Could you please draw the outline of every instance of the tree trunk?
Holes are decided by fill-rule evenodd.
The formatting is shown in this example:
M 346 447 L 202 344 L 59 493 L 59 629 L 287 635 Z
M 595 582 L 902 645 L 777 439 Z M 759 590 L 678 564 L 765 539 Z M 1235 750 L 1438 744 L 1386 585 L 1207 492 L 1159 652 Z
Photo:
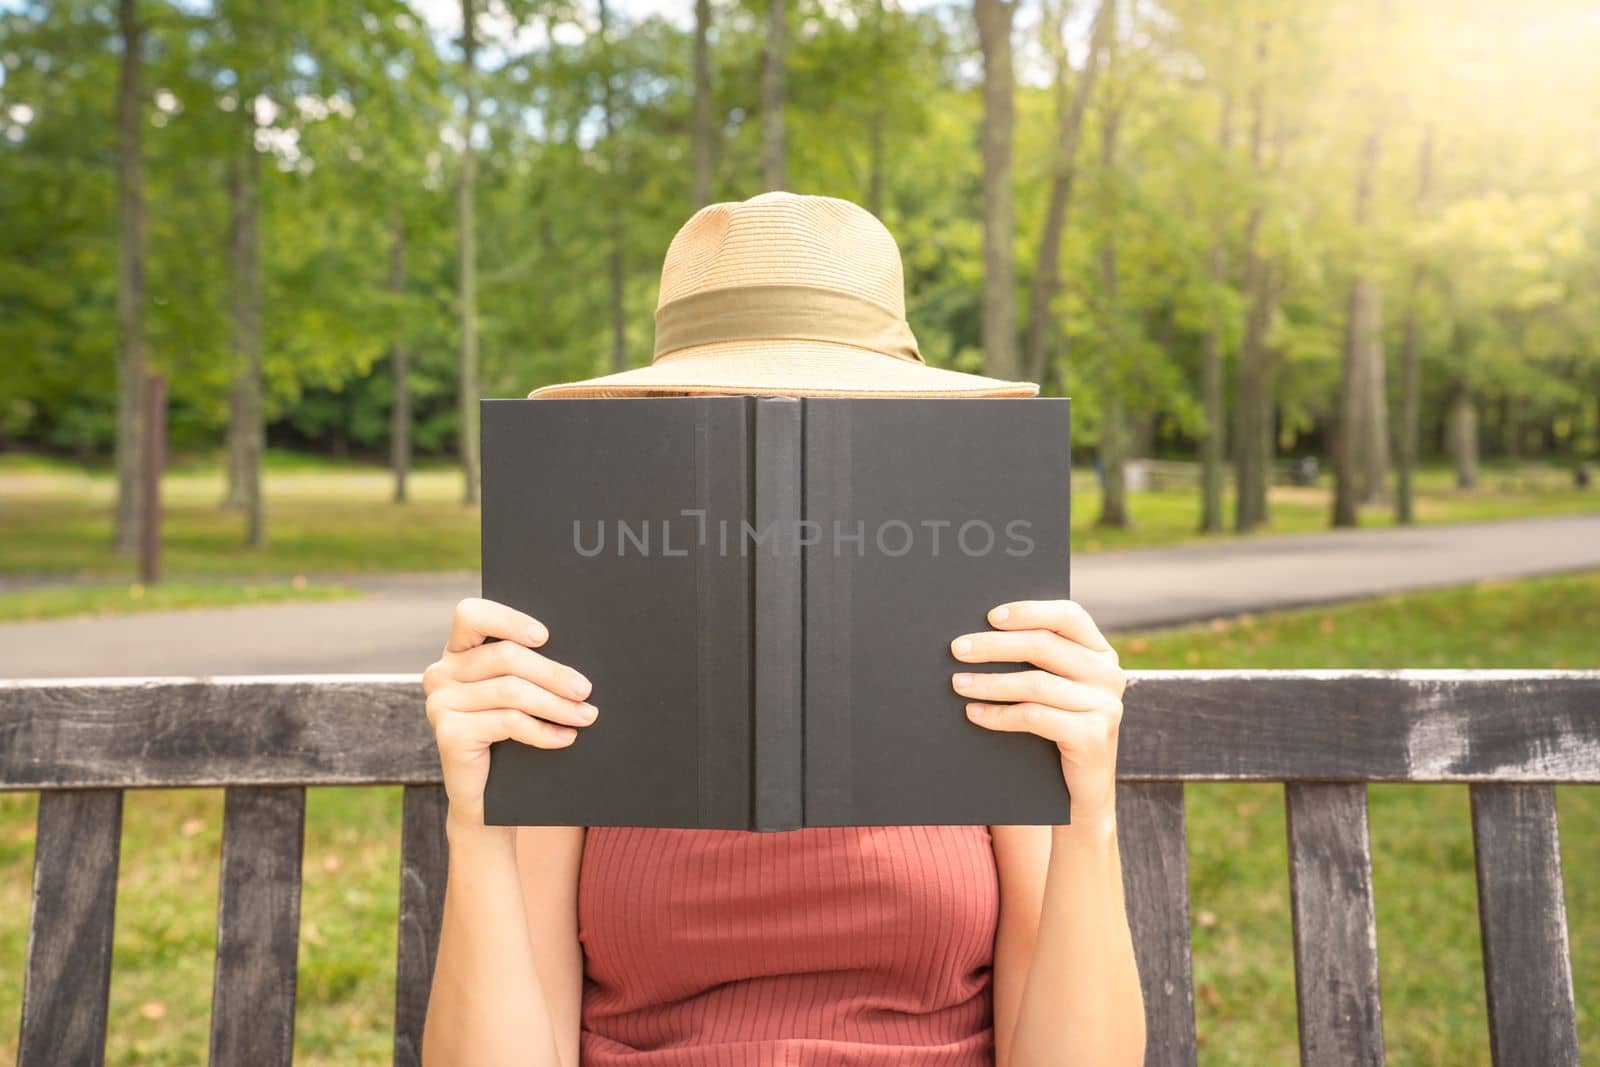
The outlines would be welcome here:
M 1235 462 L 1235 530 L 1242 533 L 1256 529 L 1267 522 L 1268 473 L 1262 444 L 1266 437 L 1265 415 L 1271 408 L 1266 337 L 1274 310 L 1271 279 L 1274 264 L 1253 245 L 1257 227 L 1247 224 L 1246 289 L 1249 301 L 1240 355 L 1233 450 Z
M 1421 408 L 1421 330 L 1418 304 L 1425 281 L 1425 267 L 1420 262 L 1413 267 L 1403 337 L 1401 359 L 1401 422 L 1397 438 L 1396 520 L 1401 525 L 1415 522 L 1413 478 L 1419 451 Z M 1433 151 L 1433 132 L 1431 124 L 1425 130 L 1420 152 L 1417 203 L 1419 215 L 1425 210 L 1430 193 Z
M 1509 394 L 1504 398 L 1502 431 L 1503 451 L 1508 461 L 1514 466 L 1523 459 L 1522 438 L 1524 425 L 1523 412 L 1523 401 L 1521 397 L 1513 394 Z
M 868 155 L 867 209 L 876 217 L 883 218 L 886 162 L 885 153 L 887 116 L 886 111 L 887 88 L 884 81 L 885 51 L 885 0 L 874 0 L 872 12 L 873 55 L 872 72 L 872 101 L 868 132 Z
M 1358 441 L 1361 452 L 1358 469 L 1359 500 L 1363 504 L 1379 503 L 1387 498 L 1387 474 L 1391 465 L 1388 416 L 1386 363 L 1382 332 L 1382 292 L 1375 280 L 1370 280 L 1370 316 L 1361 348 L 1361 385 L 1367 394 L 1359 416 L 1362 429 Z
M 256 118 L 249 96 L 241 92 L 242 139 L 235 148 L 229 171 L 231 322 L 232 373 L 228 435 L 229 453 L 229 483 L 224 506 L 246 511 L 246 542 L 255 547 L 265 543 L 261 473 L 264 445 L 262 358 L 262 270 L 259 238 L 260 210 L 260 156 L 255 147 Z
M 1368 265 L 1361 263 L 1348 294 L 1334 454 L 1335 495 L 1332 521 L 1334 526 L 1358 526 L 1357 505 L 1372 488 L 1373 468 L 1377 465 L 1371 438 L 1379 421 L 1370 409 L 1382 383 L 1375 387 L 1371 377 L 1381 374 L 1381 313 L 1380 298 L 1376 282 L 1367 275 Z M 1357 173 L 1354 222 L 1359 233 L 1370 227 L 1372 190 L 1381 137 L 1376 125 L 1365 138 Z M 1376 478 L 1381 492 L 1382 469 Z
M 1235 481 L 1235 530 L 1246 533 L 1267 522 L 1267 476 L 1262 449 L 1264 412 L 1270 410 L 1266 342 L 1274 307 L 1271 264 L 1256 245 L 1265 207 L 1258 201 L 1251 206 L 1244 233 L 1245 291 L 1247 306 L 1239 363 L 1234 439 Z M 1266 92 L 1269 22 L 1259 22 L 1255 54 L 1255 80 L 1251 91 L 1250 158 L 1258 179 L 1265 173 L 1264 153 L 1267 105 Z
M 1127 413 L 1120 391 L 1113 386 L 1107 390 L 1102 406 L 1102 423 L 1100 433 L 1099 453 L 1103 472 L 1103 489 L 1100 514 L 1095 522 L 1098 527 L 1126 528 L 1130 525 L 1126 491 L 1126 464 L 1128 459 L 1127 432 Z
M 712 18 L 710 0 L 696 0 L 693 57 L 694 88 L 692 140 L 693 169 L 691 195 L 691 212 L 713 202 L 713 178 L 715 131 L 712 118 L 713 92 L 710 61 L 709 34 Z
M 390 435 L 390 462 L 393 478 L 393 499 L 395 503 L 404 503 L 409 499 L 407 482 L 412 450 L 411 431 L 410 352 L 406 316 L 397 316 L 396 335 L 391 346 L 392 401 Z M 403 218 L 397 207 L 390 212 L 390 255 L 388 288 L 397 301 L 403 300 L 407 287 L 405 248 L 406 237 Z
M 1126 401 L 1123 394 L 1123 382 L 1114 361 L 1121 348 L 1121 317 L 1115 219 L 1104 225 L 1100 251 L 1102 297 L 1105 319 L 1103 330 L 1107 344 L 1101 370 L 1103 385 L 1103 417 L 1099 452 L 1105 483 L 1097 526 L 1124 528 L 1130 524 L 1126 498 L 1125 467 L 1129 455 Z M 1101 164 L 1108 184 L 1114 180 L 1121 113 L 1120 101 L 1107 100 L 1106 113 L 1102 121 Z M 1115 5 L 1113 1 L 1102 8 L 1105 61 L 1108 78 L 1114 61 L 1116 44 Z
M 1147 409 L 1130 415 L 1128 444 L 1130 456 L 1135 458 L 1152 456 L 1154 451 L 1155 421 L 1155 414 Z
M 1259 488 L 1254 507 L 1260 526 L 1271 525 L 1271 488 L 1277 449 L 1277 430 L 1276 383 L 1282 359 L 1281 351 L 1266 343 L 1267 327 L 1262 326 L 1260 370 L 1260 385 L 1256 399 L 1258 406 L 1255 420 L 1257 457 L 1255 462 L 1259 475 Z M 1276 257 L 1264 260 L 1265 317 L 1268 324 L 1276 313 L 1282 295 L 1284 274 L 1280 261 Z
M 145 226 L 142 145 L 143 111 L 143 27 L 139 20 L 138 0 L 119 0 L 118 15 L 122 52 L 117 105 L 117 139 L 120 236 L 117 300 L 118 337 L 116 462 L 118 481 L 113 551 L 120 555 L 137 556 L 141 547 L 140 505 L 143 485 L 144 392 L 146 372 L 146 349 L 144 333 L 145 271 Z
M 1200 439 L 1201 475 L 1201 533 L 1221 533 L 1224 527 L 1223 509 L 1224 467 L 1226 444 L 1226 419 L 1224 385 L 1224 358 L 1219 327 L 1213 322 L 1202 338 L 1202 398 L 1206 427 Z M 1210 281 L 1214 288 L 1220 288 L 1226 282 L 1226 228 L 1225 213 L 1219 211 L 1208 259 Z M 1218 144 L 1224 155 L 1232 150 L 1232 121 L 1233 95 L 1229 93 L 1224 95 L 1218 133 Z
M 1452 401 L 1452 410 L 1449 422 L 1449 431 L 1456 486 L 1459 489 L 1471 489 L 1477 487 L 1478 475 L 1478 438 L 1476 405 L 1470 389 L 1462 382 L 1455 391 Z
M 477 263 L 475 221 L 476 149 L 474 141 L 479 91 L 476 64 L 475 0 L 462 0 L 463 81 L 466 101 L 458 205 L 458 275 L 460 319 L 460 344 L 458 374 L 458 449 L 464 477 L 463 502 L 468 505 L 478 504 L 480 480 L 479 431 L 479 343 L 477 313 Z
M 1051 302 L 1060 285 L 1060 264 L 1061 244 L 1070 205 L 1083 118 L 1097 79 L 1100 52 L 1105 46 L 1105 35 L 1113 17 L 1110 10 L 1115 0 L 1101 0 L 1092 29 L 1089 50 L 1069 106 L 1059 112 L 1057 137 L 1053 154 L 1053 176 L 1035 272 L 1021 366 L 1022 377 L 1035 381 L 1041 380 L 1050 357 L 1046 347 Z M 1064 79 L 1067 69 L 1064 59 L 1058 69 L 1058 78 Z
M 762 83 L 763 178 L 766 190 L 783 190 L 788 188 L 786 150 L 785 120 L 787 0 L 768 0 L 768 30 L 764 56 Z
M 1014 112 L 1011 29 L 1015 0 L 973 0 L 983 62 L 982 209 L 984 266 L 981 334 L 986 374 L 1008 380 L 1019 379 L 1021 371 L 1017 344 L 1013 247 L 1014 220 L 1011 185 Z
M 608 9 L 606 0 L 598 0 L 599 29 L 604 68 L 603 118 L 605 141 L 603 154 L 605 162 L 604 201 L 609 219 L 610 241 L 609 263 L 612 347 L 611 366 L 613 371 L 627 370 L 629 364 L 626 333 L 626 289 L 624 203 L 621 182 L 621 153 L 617 138 Z

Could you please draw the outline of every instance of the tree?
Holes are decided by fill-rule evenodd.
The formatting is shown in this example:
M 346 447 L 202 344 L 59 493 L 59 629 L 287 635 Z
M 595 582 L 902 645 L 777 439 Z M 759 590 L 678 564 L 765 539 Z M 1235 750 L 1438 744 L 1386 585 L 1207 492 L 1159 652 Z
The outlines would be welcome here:
M 1100 266 L 1104 345 L 1097 376 L 1103 384 L 1099 458 L 1103 474 L 1101 507 L 1096 526 L 1122 528 L 1131 524 L 1126 497 L 1126 465 L 1128 458 L 1128 411 L 1117 361 L 1125 356 L 1117 245 L 1118 221 L 1112 216 L 1104 221 L 1100 230 Z M 1108 186 L 1116 182 L 1117 154 L 1123 107 L 1122 93 L 1107 93 L 1101 125 L 1101 159 L 1102 179 Z M 1118 45 L 1115 0 L 1107 0 L 1100 12 L 1105 73 L 1110 79 Z
M 1057 140 L 1053 148 L 1052 177 L 1036 268 L 1022 358 L 1021 374 L 1028 379 L 1041 382 L 1051 361 L 1047 346 L 1051 303 L 1060 285 L 1060 259 L 1062 238 L 1069 212 L 1083 119 L 1100 69 L 1100 57 L 1114 18 L 1114 0 L 1101 0 L 1095 15 L 1088 52 L 1068 106 L 1059 109 Z M 1063 87 L 1070 69 L 1064 49 L 1057 50 L 1056 77 Z
M 120 235 L 119 242 L 117 300 L 118 349 L 116 459 L 118 479 L 114 542 L 117 553 L 135 555 L 141 548 L 140 502 L 144 480 L 144 392 L 146 372 L 145 310 L 145 238 L 143 153 L 144 102 L 143 97 L 143 29 L 137 0 L 118 0 L 118 23 L 123 48 L 117 99 L 117 143 Z
M 611 365 L 613 372 L 628 368 L 626 324 L 627 315 L 626 300 L 625 222 L 623 216 L 623 192 L 620 181 L 621 157 L 613 80 L 614 65 L 606 0 L 598 0 L 599 35 L 604 133 L 605 173 L 603 177 L 604 203 L 609 223 L 610 296 L 612 333 Z
M 265 442 L 263 403 L 263 311 L 260 218 L 261 161 L 254 139 L 258 128 L 258 96 L 243 96 L 237 110 L 239 127 L 228 168 L 231 385 L 228 430 L 229 479 L 224 506 L 246 512 L 246 543 L 256 547 L 264 544 L 266 536 L 261 471 Z
M 788 9 L 786 0 L 767 0 L 768 20 L 764 50 L 761 98 L 762 132 L 762 169 L 765 190 L 782 190 L 789 188 L 785 118 L 786 73 L 787 61 L 786 26 Z
M 1259 188 L 1248 213 L 1243 239 L 1244 281 L 1247 309 L 1239 361 L 1234 447 L 1236 475 L 1235 530 L 1248 533 L 1268 521 L 1272 392 L 1269 383 L 1267 335 L 1277 303 L 1274 260 L 1260 248 L 1260 232 L 1267 207 Z M 1251 90 L 1249 148 L 1250 164 L 1259 184 L 1266 174 L 1265 149 L 1269 106 L 1267 96 L 1269 46 L 1272 24 L 1263 18 L 1256 26 L 1254 81 Z
M 458 293 L 460 317 L 460 340 L 458 374 L 458 452 L 463 471 L 465 505 L 477 505 L 480 485 L 479 428 L 479 359 L 476 209 L 478 89 L 476 12 L 474 0 L 461 0 L 462 28 L 461 42 L 464 107 L 461 142 L 461 161 L 458 182 Z
M 713 202 L 713 174 L 716 132 L 712 120 L 713 94 L 709 42 L 712 13 L 710 0 L 695 0 L 695 13 L 693 55 L 693 123 L 691 135 L 691 151 L 693 163 L 693 176 L 690 195 L 691 212 Z
M 1358 524 L 1357 505 L 1376 481 L 1381 486 L 1383 472 L 1371 443 L 1379 422 L 1374 406 L 1379 386 L 1374 384 L 1375 375 L 1381 382 L 1381 292 L 1369 268 L 1358 267 L 1349 289 L 1335 437 L 1333 526 L 1354 526 Z M 1353 219 L 1358 231 L 1371 226 L 1373 188 L 1381 135 L 1375 125 L 1363 140 L 1357 172 Z
M 390 464 L 393 481 L 393 499 L 397 504 L 408 501 L 407 483 L 412 451 L 411 422 L 410 342 L 403 332 L 398 332 L 391 343 L 391 376 L 393 392 L 390 427 Z M 398 301 L 403 301 L 408 287 L 405 250 L 406 238 L 404 219 L 398 207 L 391 207 L 389 225 L 390 255 L 388 288 Z
M 1413 477 L 1418 455 L 1421 415 L 1421 311 L 1419 305 L 1427 274 L 1425 266 L 1418 261 L 1412 268 L 1409 295 L 1404 326 L 1401 359 L 1401 416 L 1397 442 L 1396 521 L 1403 525 L 1415 522 Z M 1433 166 L 1433 132 L 1431 124 L 1424 132 L 1419 153 L 1416 204 L 1419 213 L 1423 211 L 1430 197 Z
M 1213 310 L 1202 338 L 1201 386 L 1205 425 L 1199 444 L 1201 459 L 1201 515 L 1199 527 L 1203 533 L 1220 533 L 1224 529 L 1223 488 L 1226 446 L 1225 368 L 1220 316 Z M 1227 225 L 1226 212 L 1219 212 L 1207 262 L 1212 292 L 1218 293 L 1226 286 Z M 1233 95 L 1224 90 L 1217 139 L 1218 148 L 1224 159 L 1231 152 L 1233 135 Z
M 982 179 L 983 276 L 982 281 L 982 350 L 986 374 L 1010 380 L 1019 379 L 1022 371 L 1017 344 L 1013 251 L 1012 146 L 1014 123 L 1014 93 L 1011 34 L 1015 0 L 973 0 L 983 62 Z

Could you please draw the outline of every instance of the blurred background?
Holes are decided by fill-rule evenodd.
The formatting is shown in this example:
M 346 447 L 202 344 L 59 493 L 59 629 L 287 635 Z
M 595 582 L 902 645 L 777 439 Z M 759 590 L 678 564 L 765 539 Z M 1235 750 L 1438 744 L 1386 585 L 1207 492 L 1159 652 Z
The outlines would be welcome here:
M 1128 667 L 1595 667 L 1600 604 L 1600 5 L 1584 2 L 1189 0 L 421 0 L 417 1 L 0 0 L 0 676 L 421 670 L 438 652 L 454 599 L 477 591 L 477 401 L 648 361 L 660 264 L 672 234 L 701 205 L 777 189 L 850 198 L 881 217 L 902 247 L 911 324 L 930 363 L 1037 382 L 1074 400 L 1073 591 L 1115 635 Z M 1465 790 L 1379 786 L 1371 791 L 1388 1047 L 1393 1063 L 1488 1063 Z M 1191 789 L 1190 836 L 1202 1059 L 1217 1064 L 1290 1062 L 1296 1048 L 1281 804 L 1273 786 Z M 201 790 L 129 794 L 109 1059 L 129 1063 L 192 1063 L 204 1050 L 214 896 L 220 794 Z M 314 789 L 308 816 L 299 1052 L 306 1063 L 378 1062 L 388 1054 L 398 794 Z M 1590 1057 L 1600 1053 L 1600 888 L 1590 879 L 1600 823 L 1594 789 L 1559 793 L 1580 1027 Z M 0 960 L 22 958 L 35 801 L 0 796 L 0 916 Z M 13 1049 L 19 973 L 0 972 L 0 1053 Z

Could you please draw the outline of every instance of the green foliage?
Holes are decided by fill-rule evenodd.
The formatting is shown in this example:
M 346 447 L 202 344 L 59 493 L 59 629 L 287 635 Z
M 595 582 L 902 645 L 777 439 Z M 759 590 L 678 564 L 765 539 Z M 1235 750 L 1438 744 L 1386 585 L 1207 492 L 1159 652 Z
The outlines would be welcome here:
M 1600 28 L 1575 0 L 1511 7 L 1482 0 L 1401 5 L 1171 0 L 1122 11 L 1115 69 L 1098 87 L 1085 123 L 1051 323 L 1066 352 L 1056 380 L 1081 400 L 1078 442 L 1095 444 L 1098 398 L 1115 388 L 1170 448 L 1183 448 L 1204 426 L 1197 394 L 1203 335 L 1214 330 L 1230 361 L 1242 343 L 1247 223 L 1280 288 L 1268 335 L 1282 446 L 1321 448 L 1336 390 L 1349 278 L 1360 268 L 1381 284 L 1386 347 L 1397 353 L 1407 312 L 1416 308 L 1424 363 L 1424 451 L 1435 449 L 1444 408 L 1460 387 L 1485 403 L 1486 437 L 1516 421 L 1571 456 L 1600 444 L 1600 215 L 1595 172 Z M 144 127 L 148 243 L 146 327 L 152 363 L 170 374 L 175 447 L 211 448 L 223 434 L 229 377 L 228 170 L 243 146 L 262 156 L 266 410 L 274 442 L 377 454 L 387 443 L 391 349 L 409 348 L 416 448 L 424 454 L 453 448 L 457 322 L 455 202 L 463 77 L 450 4 L 414 8 L 402 0 L 319 0 L 280 8 L 231 1 L 139 0 L 146 29 Z M 630 364 L 648 360 L 659 264 L 667 242 L 689 213 L 693 78 L 689 27 L 655 13 L 615 11 L 603 42 L 589 5 L 521 0 L 488 5 L 481 19 L 478 221 L 483 392 L 499 396 L 609 369 L 613 318 L 622 321 Z M 113 430 L 117 235 L 114 121 L 120 46 L 111 0 L 51 0 L 0 7 L 0 441 L 86 456 L 107 451 Z M 848 1 L 793 10 L 785 117 L 792 189 L 867 202 L 878 179 L 881 214 L 903 248 L 911 322 L 931 363 L 981 370 L 980 106 L 975 31 L 967 10 Z M 759 191 L 762 5 L 718 0 L 711 42 L 716 199 L 741 199 Z M 1039 21 L 1023 14 L 1018 31 L 1014 193 L 1019 307 L 1026 309 L 1053 167 L 1058 108 L 1078 74 L 1055 86 L 1061 42 L 1038 41 Z M 1371 227 L 1352 221 L 1359 147 L 1374 129 L 1381 140 Z M 1120 291 L 1114 316 L 1106 313 L 1098 255 L 1114 236 Z M 1102 166 L 1099 135 L 1113 106 L 1121 118 L 1116 165 Z M 1072 10 L 1066 52 L 1080 70 L 1088 10 Z M 391 292 L 388 256 L 403 234 L 407 285 Z M 1431 191 L 1418 198 L 1423 136 L 1436 145 Z M 622 306 L 613 307 L 612 251 L 623 261 Z M 610 81 L 613 131 L 607 138 L 600 115 Z

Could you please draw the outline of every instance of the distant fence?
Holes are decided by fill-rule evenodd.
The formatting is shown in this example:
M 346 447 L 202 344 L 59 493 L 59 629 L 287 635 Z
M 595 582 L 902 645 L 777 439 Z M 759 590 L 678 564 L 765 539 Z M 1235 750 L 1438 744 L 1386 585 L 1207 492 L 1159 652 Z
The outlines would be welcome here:
M 1507 492 L 1551 492 L 1574 488 L 1576 476 L 1574 467 L 1559 464 L 1530 462 L 1508 467 L 1487 468 L 1480 472 L 1478 484 L 1483 488 Z M 1128 459 L 1125 469 L 1126 485 L 1131 491 L 1198 490 L 1202 479 L 1202 464 L 1192 461 L 1141 458 Z M 1269 485 L 1327 484 L 1332 475 L 1326 464 L 1319 464 L 1319 469 L 1307 479 L 1303 474 L 1297 479 L 1297 466 L 1302 457 L 1276 459 L 1269 467 Z M 1232 464 L 1223 464 L 1222 480 L 1225 487 L 1234 484 L 1236 472 Z M 1591 474 L 1591 479 L 1600 478 L 1600 474 Z
M 1119 821 L 1128 900 L 1149 1018 L 1148 1064 L 1177 1067 L 1196 1063 L 1184 795 L 1188 782 L 1247 781 L 1285 783 L 1301 1062 L 1316 1067 L 1382 1064 L 1384 1052 L 1366 791 L 1367 782 L 1468 783 L 1470 788 L 1490 1039 L 1496 1067 L 1551 1067 L 1578 1063 L 1578 1041 L 1553 785 L 1600 782 L 1600 671 L 1178 672 L 1131 672 L 1120 755 Z M 226 788 L 211 1029 L 212 1063 L 288 1064 L 294 1029 L 305 786 L 400 784 L 404 789 L 394 1060 L 417 1065 L 445 880 L 444 796 L 418 678 L 411 676 L 0 681 L 0 790 L 41 792 L 18 1064 L 99 1063 L 104 1049 L 123 792 L 160 786 Z
M 1152 491 L 1198 489 L 1201 483 L 1203 468 L 1198 462 L 1138 458 L 1127 461 L 1125 475 L 1127 488 L 1134 491 L 1147 490 Z M 1269 466 L 1269 485 L 1295 485 L 1295 460 L 1276 460 Z M 1222 469 L 1222 482 L 1224 486 L 1232 485 L 1236 479 L 1232 464 L 1225 464 Z

